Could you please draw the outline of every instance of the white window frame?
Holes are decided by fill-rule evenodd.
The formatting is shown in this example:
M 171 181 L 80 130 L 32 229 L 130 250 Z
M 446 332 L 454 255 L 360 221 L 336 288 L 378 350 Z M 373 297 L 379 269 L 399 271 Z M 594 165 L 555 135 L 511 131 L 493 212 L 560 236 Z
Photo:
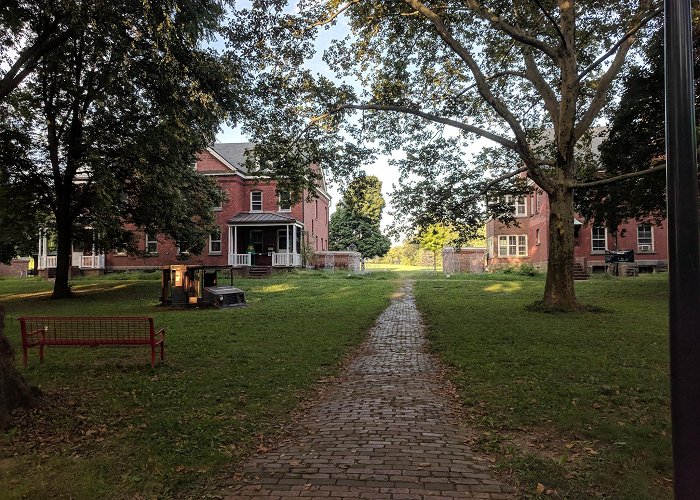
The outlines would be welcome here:
M 118 256 L 126 256 L 127 254 L 127 250 L 126 245 L 122 244 L 123 245 L 117 245 L 113 251 L 113 255 Z
M 262 191 L 258 190 L 255 190 L 250 192 L 250 212 L 262 212 L 263 210 L 263 195 Z M 259 202 L 255 202 L 253 198 L 255 194 L 259 194 L 260 198 Z M 253 208 L 255 207 L 254 202 L 255 204 L 259 203 L 259 209 Z
M 278 196 L 278 211 L 281 212 L 291 212 L 292 205 L 291 202 L 291 197 L 290 193 L 285 191 L 286 192 L 281 192 Z M 288 207 L 286 207 L 286 208 L 282 206 L 282 197 L 284 193 L 288 197 L 289 203 Z
M 494 249 L 494 238 L 495 237 L 491 236 L 487 238 L 487 258 L 490 258 L 497 254 L 496 253 Z
M 528 257 L 528 245 L 527 241 L 528 239 L 527 235 L 519 234 L 514 235 L 498 235 L 498 242 L 497 253 L 498 257 L 507 257 L 524 258 Z
M 278 253 L 287 253 L 288 251 L 288 243 L 289 245 L 287 230 L 286 228 L 282 229 L 278 229 L 277 232 L 277 249 Z M 280 245 L 280 238 L 283 236 L 286 244 L 284 246 Z
M 536 244 L 538 247 L 541 243 L 540 236 L 540 230 L 538 227 L 536 230 Z
M 639 252 L 654 252 L 655 245 L 654 244 L 654 236 L 653 225 L 649 223 L 642 223 L 637 225 L 637 248 Z M 649 235 L 648 239 L 649 243 L 642 243 L 640 240 L 640 229 L 643 226 L 649 226 Z M 642 245 L 646 245 L 650 246 L 648 250 L 641 250 Z
M 591 226 L 591 254 L 598 254 L 603 253 L 608 250 L 608 237 L 607 228 L 603 226 Z M 594 241 L 600 241 L 601 238 L 595 238 L 594 233 L 596 229 L 603 229 L 604 235 L 604 249 L 596 249 L 594 245 Z
M 152 255 L 157 255 L 158 253 L 158 242 L 157 238 L 151 240 L 149 236 L 146 232 L 145 237 L 145 250 L 147 254 Z M 149 247 L 152 244 L 156 245 L 155 246 L 155 250 L 153 251 L 150 250 Z
M 518 218 L 527 217 L 527 201 L 525 196 L 505 195 L 505 202 L 509 205 L 513 204 L 513 213 L 514 217 Z
M 219 228 L 217 231 L 209 234 L 209 255 L 222 255 L 222 232 Z M 217 243 L 218 241 L 219 250 L 213 250 L 213 243 Z M 218 233 L 218 240 L 212 237 Z

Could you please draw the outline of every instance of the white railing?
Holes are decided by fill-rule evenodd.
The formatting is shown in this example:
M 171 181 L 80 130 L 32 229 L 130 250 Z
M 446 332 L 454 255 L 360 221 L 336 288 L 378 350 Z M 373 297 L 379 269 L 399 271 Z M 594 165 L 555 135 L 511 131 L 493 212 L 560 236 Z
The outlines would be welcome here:
M 236 267 L 251 266 L 251 254 L 246 253 L 244 254 L 229 254 L 229 265 Z
M 80 252 L 73 252 L 72 254 L 72 258 L 71 265 L 74 267 L 83 267 L 82 264 L 82 260 L 83 254 Z
M 285 253 L 272 253 L 272 265 L 278 267 L 297 267 L 301 266 L 301 254 Z
M 100 254 L 101 255 L 82 255 L 80 262 L 80 268 L 87 269 L 103 269 L 105 264 L 104 255 Z
M 44 256 L 39 259 L 39 269 L 45 269 L 56 268 L 57 266 L 57 256 Z

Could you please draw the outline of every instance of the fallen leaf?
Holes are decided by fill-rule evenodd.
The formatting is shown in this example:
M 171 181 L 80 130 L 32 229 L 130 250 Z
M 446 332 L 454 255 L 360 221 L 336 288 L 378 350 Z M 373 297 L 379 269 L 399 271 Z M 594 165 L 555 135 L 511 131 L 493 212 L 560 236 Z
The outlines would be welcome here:
M 544 485 L 542 483 L 538 483 L 536 487 L 536 491 L 538 495 L 542 495 L 540 494 L 544 493 L 545 489 Z

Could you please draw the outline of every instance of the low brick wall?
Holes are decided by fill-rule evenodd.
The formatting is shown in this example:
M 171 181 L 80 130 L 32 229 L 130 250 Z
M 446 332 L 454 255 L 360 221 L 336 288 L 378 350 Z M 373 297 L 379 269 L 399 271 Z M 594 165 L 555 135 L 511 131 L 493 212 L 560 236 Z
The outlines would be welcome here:
M 18 259 L 13 259 L 9 265 L 0 264 L 0 276 L 5 277 L 13 277 L 26 276 L 28 269 L 30 258 L 16 258 Z
M 457 250 L 451 247 L 445 247 L 442 252 L 443 264 L 443 270 L 446 274 L 450 274 L 462 272 L 484 272 L 486 249 L 485 247 L 470 247 Z
M 311 262 L 312 266 L 316 269 L 350 270 L 358 273 L 361 269 L 361 264 L 362 260 L 360 252 L 344 251 L 322 251 L 315 254 Z

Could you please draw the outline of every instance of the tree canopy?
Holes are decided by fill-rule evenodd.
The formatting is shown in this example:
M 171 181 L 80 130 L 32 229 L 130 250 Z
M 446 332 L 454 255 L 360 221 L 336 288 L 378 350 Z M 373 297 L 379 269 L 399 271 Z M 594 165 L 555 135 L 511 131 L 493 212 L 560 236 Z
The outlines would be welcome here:
M 0 104 L 1 134 L 9 162 L 3 162 L 0 188 L 27 202 L 4 207 L 0 215 L 0 227 L 15 226 L 10 233 L 22 239 L 28 227 L 38 230 L 49 217 L 58 242 L 58 261 L 54 297 L 69 294 L 67 281 L 72 237 L 76 229 L 88 226 L 95 230 L 103 251 L 120 245 L 136 253 L 134 230 L 169 236 L 194 252 L 201 251 L 213 220 L 211 209 L 221 198 L 214 182 L 193 170 L 196 154 L 212 142 L 221 121 L 241 115 L 247 81 L 233 51 L 225 57 L 204 45 L 218 35 L 224 35 L 225 2 L 214 0 L 191 0 L 161 1 L 119 0 L 115 1 L 49 3 L 31 14 L 39 17 L 35 22 L 16 25 L 5 17 L 0 18 L 16 45 L 22 36 L 30 42 L 41 38 L 47 23 L 62 15 L 51 9 L 70 6 L 70 24 L 65 41 L 44 54 L 27 75 Z
M 546 305 L 578 309 L 573 283 L 573 190 L 587 187 L 579 169 L 587 163 L 576 153 L 588 149 L 579 146 L 590 139 L 589 129 L 608 102 L 607 98 L 636 39 L 648 36 L 647 26 L 658 26 L 657 19 L 662 10 L 660 1 L 621 1 L 613 4 L 589 1 L 490 2 L 450 0 L 436 4 L 413 0 L 300 2 L 298 16 L 307 28 L 291 30 L 289 35 L 307 37 L 344 18 L 352 34 L 333 43 L 323 57 L 342 84 L 304 73 L 288 79 L 301 89 L 285 107 L 294 111 L 273 134 L 268 126 L 257 135 L 264 144 L 268 134 L 287 151 L 297 151 L 300 136 L 310 141 L 305 151 L 339 175 L 350 175 L 372 150 L 387 153 L 403 149 L 406 159 L 396 161 L 401 168 L 403 185 L 397 211 L 408 219 L 408 225 L 448 222 L 472 227 L 483 215 L 483 208 L 476 201 L 478 196 L 523 172 L 549 195 L 551 211 L 548 268 L 544 297 Z M 465 160 L 465 146 L 479 135 L 495 144 L 476 166 Z M 261 115 L 273 116 L 261 106 Z
M 433 253 L 433 262 L 434 270 L 437 270 L 437 252 L 441 252 L 443 248 L 452 244 L 459 239 L 459 235 L 451 226 L 444 224 L 434 224 L 420 230 L 417 237 L 417 240 L 420 246 Z
M 359 251 L 364 258 L 371 258 L 385 255 L 391 246 L 391 240 L 381 232 L 380 225 L 382 212 L 385 204 L 381 191 L 382 182 L 375 176 L 361 176 L 350 182 L 344 193 L 343 198 L 330 218 L 329 233 L 329 250 L 347 250 L 354 247 Z
M 587 176 L 593 183 L 602 171 L 606 177 L 627 175 L 653 168 L 659 170 L 645 176 L 625 179 L 613 184 L 594 185 L 576 192 L 576 210 L 587 218 L 606 225 L 611 231 L 615 231 L 618 225 L 631 219 L 646 220 L 652 219 L 659 223 L 666 217 L 666 180 L 664 168 L 666 152 L 665 131 L 664 70 L 663 30 L 653 36 L 644 53 L 644 58 L 633 66 L 623 82 L 621 99 L 613 110 L 607 136 L 600 148 L 600 163 Z M 695 93 L 700 92 L 700 8 L 693 10 L 693 21 Z M 696 102 L 696 123 L 700 123 L 700 103 Z

